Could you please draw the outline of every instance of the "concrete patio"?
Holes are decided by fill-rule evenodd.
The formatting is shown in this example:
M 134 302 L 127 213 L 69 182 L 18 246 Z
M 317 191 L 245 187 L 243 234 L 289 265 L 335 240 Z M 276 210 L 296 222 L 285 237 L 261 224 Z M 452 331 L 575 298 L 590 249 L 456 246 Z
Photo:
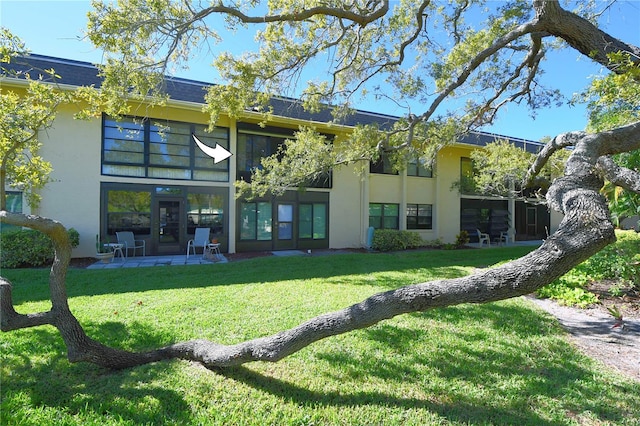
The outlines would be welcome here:
M 187 255 L 180 255 L 150 256 L 125 257 L 114 257 L 111 262 L 107 263 L 99 261 L 87 267 L 86 269 L 106 269 L 129 268 L 160 266 L 195 265 L 205 264 L 224 263 L 228 262 L 227 258 L 223 255 L 212 256 L 212 258 L 203 258 L 202 254 L 190 255 L 187 260 Z

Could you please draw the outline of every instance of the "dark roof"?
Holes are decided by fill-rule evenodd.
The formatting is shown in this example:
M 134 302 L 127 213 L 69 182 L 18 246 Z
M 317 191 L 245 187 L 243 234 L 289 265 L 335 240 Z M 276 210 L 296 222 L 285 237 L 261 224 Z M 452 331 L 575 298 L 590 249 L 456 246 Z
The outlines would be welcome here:
M 24 61 L 7 65 L 4 67 L 18 71 L 30 71 L 32 79 L 36 77 L 38 70 L 53 69 L 60 78 L 57 83 L 74 86 L 91 86 L 100 87 L 102 79 L 98 75 L 98 68 L 92 63 L 33 54 Z M 174 77 L 167 77 L 166 82 L 166 90 L 171 99 L 204 104 L 206 89 L 212 84 L 204 82 Z M 317 113 L 306 112 L 298 100 L 289 98 L 274 98 L 270 101 L 275 115 L 304 120 L 308 120 L 327 123 L 333 119 L 329 108 Z M 381 127 L 389 126 L 399 118 L 393 116 L 363 111 L 356 111 L 356 113 L 348 116 L 342 124 L 349 126 L 354 126 L 358 124 L 365 124 L 378 123 Z
M 519 148 L 531 153 L 536 154 L 540 151 L 545 144 L 540 142 L 510 137 L 488 132 L 471 132 L 459 138 L 458 142 L 460 143 L 480 146 L 484 146 L 497 140 L 505 140 Z
M 17 71 L 30 71 L 33 79 L 38 70 L 53 69 L 61 77 L 58 83 L 73 86 L 91 86 L 100 87 L 102 79 L 98 75 L 98 69 L 94 64 L 80 61 L 33 54 L 23 63 L 17 63 L 5 64 L 3 67 Z M 168 77 L 166 81 L 166 90 L 171 99 L 176 100 L 203 104 L 206 89 L 211 83 L 173 77 Z M 300 102 L 291 98 L 277 97 L 270 100 L 275 115 L 309 121 L 328 122 L 334 119 L 329 108 L 317 113 L 312 113 L 305 111 Z M 498 139 L 506 139 L 515 145 L 536 154 L 544 144 L 538 142 L 483 132 L 472 132 L 458 139 L 460 143 L 483 146 Z M 390 127 L 399 117 L 366 111 L 358 110 L 353 114 L 347 116 L 341 124 L 349 126 L 361 125 L 376 123 L 382 128 Z

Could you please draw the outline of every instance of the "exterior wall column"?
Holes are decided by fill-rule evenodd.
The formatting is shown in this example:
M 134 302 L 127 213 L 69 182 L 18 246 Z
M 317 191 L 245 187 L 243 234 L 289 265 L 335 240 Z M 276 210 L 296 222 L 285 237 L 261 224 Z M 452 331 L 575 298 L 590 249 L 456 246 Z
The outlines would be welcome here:
M 236 226 L 237 222 L 236 201 L 235 195 L 236 191 L 234 184 L 237 173 L 237 158 L 235 154 L 237 154 L 237 131 L 236 120 L 231 120 L 229 127 L 229 151 L 234 154 L 229 159 L 229 175 L 228 198 L 228 212 L 227 216 L 228 220 L 228 253 L 236 253 L 236 235 L 237 231 Z
M 369 192 L 370 172 L 368 167 L 365 167 L 364 172 L 360 180 L 360 188 L 361 192 L 360 197 L 361 215 L 361 224 L 360 228 L 361 236 L 360 234 L 361 247 L 367 247 L 368 232 L 369 224 Z
M 401 175 L 401 199 L 399 207 L 399 230 L 407 230 L 407 220 L 406 216 L 407 206 L 407 171 L 405 167 Z
M 508 202 L 509 224 L 508 234 L 512 242 L 515 242 L 515 227 L 516 203 L 514 195 L 515 191 L 515 184 L 513 178 L 510 182 L 510 186 L 509 190 L 510 190 Z

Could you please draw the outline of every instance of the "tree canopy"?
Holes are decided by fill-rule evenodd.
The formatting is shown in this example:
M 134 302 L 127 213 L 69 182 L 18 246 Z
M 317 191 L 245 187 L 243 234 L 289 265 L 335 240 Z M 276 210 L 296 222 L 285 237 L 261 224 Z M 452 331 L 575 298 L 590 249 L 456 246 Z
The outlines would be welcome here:
M 541 86 L 539 78 L 544 58 L 555 48 L 571 48 L 636 88 L 639 83 L 640 48 L 611 36 L 596 26 L 597 2 L 580 2 L 581 9 L 569 12 L 557 0 L 514 0 L 502 2 L 462 0 L 448 2 L 432 1 L 345 0 L 271 0 L 266 5 L 253 0 L 215 1 L 209 5 L 179 0 L 122 0 L 116 3 L 95 1 L 89 24 L 89 38 L 106 52 L 102 96 L 137 99 L 162 90 L 162 75 L 174 67 L 187 66 L 190 58 L 220 39 L 220 24 L 231 31 L 258 25 L 259 50 L 238 56 L 217 51 L 215 63 L 223 84 L 211 87 L 206 97 L 213 124 L 222 112 L 233 117 L 248 109 L 262 111 L 269 120 L 269 98 L 286 94 L 286 87 L 301 88 L 301 101 L 312 110 L 332 105 L 337 123 L 352 108 L 354 98 L 368 91 L 376 99 L 408 106 L 407 113 L 392 128 L 358 127 L 347 139 L 330 144 L 309 128 L 288 144 L 279 161 L 267 160 L 265 172 L 253 181 L 251 191 L 271 190 L 299 185 L 317 170 L 374 158 L 384 153 L 401 162 L 405 155 L 417 155 L 425 159 L 462 132 L 490 123 L 505 104 L 523 101 L 535 109 L 558 101 L 558 91 Z M 605 179 L 634 193 L 640 192 L 639 172 L 616 164 L 610 156 L 640 149 L 640 121 L 626 122 L 594 132 L 576 131 L 554 136 L 534 159 L 523 179 L 523 188 L 540 174 L 555 152 L 571 148 L 562 176 L 556 178 L 546 193 L 547 206 L 565 215 L 558 229 L 538 249 L 512 262 L 457 279 L 419 283 L 377 294 L 343 310 L 318 316 L 296 327 L 268 336 L 230 346 L 197 338 L 139 354 L 109 348 L 89 338 L 68 308 L 63 279 L 71 252 L 61 223 L 0 211 L 0 220 L 42 230 L 56 241 L 56 258 L 51 276 L 52 311 L 36 314 L 19 314 L 12 307 L 10 282 L 0 281 L 2 331 L 45 324 L 56 325 L 65 341 L 71 361 L 86 361 L 117 369 L 169 358 L 196 360 L 210 367 L 226 367 L 256 360 L 276 361 L 320 339 L 361 328 L 401 314 L 463 303 L 483 303 L 530 293 L 562 275 L 616 239 L 607 204 L 600 194 Z M 305 67 L 313 67 L 318 78 L 302 85 Z M 624 107 L 626 98 L 607 104 Z M 122 102 L 105 103 L 105 111 Z M 305 173 L 288 173 L 295 168 L 305 168 Z

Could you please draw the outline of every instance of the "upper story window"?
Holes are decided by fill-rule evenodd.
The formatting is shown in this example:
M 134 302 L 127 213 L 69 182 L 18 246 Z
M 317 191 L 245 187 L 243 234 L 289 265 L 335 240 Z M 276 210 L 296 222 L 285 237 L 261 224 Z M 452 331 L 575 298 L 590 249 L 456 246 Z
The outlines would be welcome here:
M 278 147 L 285 142 L 286 136 L 278 136 L 257 134 L 245 133 L 239 133 L 237 147 L 237 180 L 251 181 L 251 174 L 254 169 L 261 169 L 261 159 L 277 153 Z
M 225 182 L 229 181 L 229 159 L 216 164 L 194 144 L 193 133 L 206 145 L 213 147 L 217 144 L 229 149 L 229 137 L 227 128 L 217 128 L 211 133 L 205 131 L 206 125 L 177 122 L 156 123 L 152 120 L 128 118 L 118 121 L 105 117 L 103 126 L 102 174 L 108 175 Z
M 370 173 L 383 174 L 389 174 L 398 175 L 399 173 L 395 170 L 394 170 L 390 160 L 388 156 L 383 153 L 378 160 L 378 161 L 370 163 Z
M 407 176 L 427 177 L 432 178 L 432 167 L 424 165 L 420 160 L 416 158 L 410 161 L 407 165 Z
M 473 162 L 470 158 L 465 157 L 461 157 L 460 162 L 460 192 L 464 194 L 472 194 L 476 192 L 475 185 L 475 178 L 474 180 L 475 172 Z
M 280 129 L 274 128 L 269 128 L 263 133 L 249 125 L 244 125 L 251 128 L 247 130 L 240 130 L 238 134 L 236 159 L 237 163 L 237 180 L 251 181 L 251 175 L 254 170 L 262 168 L 261 159 L 278 153 L 279 147 L 284 144 L 285 140 L 293 138 L 292 134 L 285 134 L 287 130 L 282 128 L 282 134 L 272 133 L 266 133 L 271 131 L 275 132 Z M 331 188 L 332 184 L 332 172 L 326 172 L 312 181 L 306 182 L 304 186 L 315 188 Z

